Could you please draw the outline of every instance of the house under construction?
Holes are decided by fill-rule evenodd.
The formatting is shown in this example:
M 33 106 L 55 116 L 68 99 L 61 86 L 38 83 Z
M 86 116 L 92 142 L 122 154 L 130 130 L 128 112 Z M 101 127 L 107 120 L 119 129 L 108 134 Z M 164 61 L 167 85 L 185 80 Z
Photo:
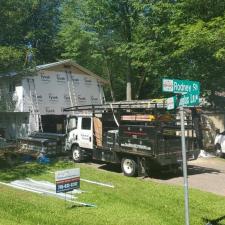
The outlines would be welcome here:
M 63 61 L 37 66 L 35 70 L 28 74 L 14 73 L 2 75 L 0 78 L 0 136 L 9 139 L 13 139 L 25 136 L 30 133 L 36 131 L 59 133 L 64 133 L 65 125 L 64 123 L 67 112 L 62 109 L 78 105 L 83 105 L 102 104 L 105 100 L 104 98 L 103 85 L 108 82 L 71 60 L 65 60 Z

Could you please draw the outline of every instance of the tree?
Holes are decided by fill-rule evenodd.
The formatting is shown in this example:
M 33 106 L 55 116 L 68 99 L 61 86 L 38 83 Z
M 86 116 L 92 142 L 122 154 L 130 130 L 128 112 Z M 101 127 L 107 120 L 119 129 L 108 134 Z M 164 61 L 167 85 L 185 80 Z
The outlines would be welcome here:
M 25 8 L 26 3 L 24 2 L 12 1 L 14 0 L 5 1 L 1 1 L 0 13 L 1 17 L 0 22 L 0 50 L 1 54 L 0 59 L 0 72 L 2 73 L 13 69 L 14 71 L 22 67 L 23 63 L 23 59 L 25 55 L 23 49 L 21 41 L 21 37 L 23 36 L 23 29 L 21 26 L 27 16 L 27 12 Z
M 143 3 L 139 3 L 139 9 L 146 11 L 139 21 L 137 36 L 131 54 L 133 54 L 135 65 L 141 67 L 145 74 L 143 85 L 144 96 L 146 93 L 145 84 L 147 89 L 153 88 L 153 95 L 160 96 L 161 90 L 161 81 L 162 77 L 174 77 L 184 79 L 192 79 L 201 81 L 203 93 L 207 93 L 210 89 L 212 94 L 217 90 L 224 90 L 225 77 L 224 70 L 224 22 L 225 2 L 220 1 L 200 0 L 194 1 L 190 0 L 186 1 L 168 1 L 154 1 Z
M 1 0 L 0 17 L 0 37 L 1 65 L 0 73 L 12 70 L 17 71 L 23 69 L 25 62 L 28 42 L 32 44 L 35 57 L 34 60 L 38 63 L 48 62 L 53 60 L 57 57 L 57 53 L 55 45 L 55 38 L 59 21 L 58 19 L 60 11 L 59 0 L 48 1 L 46 0 L 26 0 L 22 1 L 10 0 Z
M 14 69 L 14 71 L 19 70 L 20 70 L 23 64 L 24 55 L 22 51 L 19 49 L 13 47 L 7 46 L 0 46 L 0 74 L 2 74 L 11 70 Z
M 208 88 L 213 92 L 224 89 L 224 61 L 225 57 L 224 38 L 224 21 L 225 1 L 197 0 L 153 0 L 149 1 L 145 0 L 109 0 L 103 1 L 85 0 L 81 1 L 77 0 L 67 0 L 62 8 L 63 13 L 61 19 L 62 22 L 59 34 L 58 42 L 63 50 L 62 56 L 66 57 L 70 57 L 97 73 L 103 74 L 110 80 L 111 86 L 111 95 L 118 99 L 122 99 L 125 97 L 124 90 L 127 85 L 127 99 L 131 99 L 131 93 L 130 89 L 132 80 L 132 97 L 139 98 L 144 98 L 161 97 L 161 81 L 163 77 L 171 77 L 183 79 L 189 79 L 200 80 L 202 84 L 202 90 L 208 93 Z
M 225 17 L 225 2 L 219 1 L 199 0 L 195 2 L 190 0 L 183 3 L 180 7 L 182 11 L 191 17 L 188 21 L 183 20 L 182 23 L 177 26 L 178 31 L 176 41 L 177 49 L 170 55 L 178 61 L 182 62 L 182 66 L 181 71 L 187 78 L 194 79 L 201 81 L 201 86 L 203 91 L 207 96 L 209 93 L 209 99 L 213 100 L 215 91 L 220 91 L 224 90 L 225 79 L 224 50 L 224 41 L 225 33 L 224 31 L 225 25 L 224 21 Z M 195 10 L 191 11 L 189 10 L 195 8 Z M 198 13 L 195 12 L 199 9 Z
M 44 0 L 32 0 L 27 9 L 29 12 L 25 22 L 22 24 L 25 29 L 24 41 L 27 43 L 30 42 L 32 46 L 36 51 L 36 59 L 37 63 L 45 63 L 55 61 L 59 55 L 57 49 L 55 45 L 55 38 L 57 34 L 59 25 L 60 7 L 62 1 L 58 0 L 50 0 L 52 1 Z
M 133 73 L 131 64 L 131 59 L 129 56 L 129 50 L 132 40 L 132 34 L 136 16 L 132 1 L 99 1 L 87 0 L 85 1 L 71 0 L 66 2 L 63 8 L 62 23 L 59 35 L 59 42 L 65 49 L 62 55 L 67 57 L 69 56 L 91 69 L 92 67 L 94 71 L 99 71 L 107 75 L 110 82 L 111 90 L 111 94 L 114 100 L 113 89 L 119 87 L 118 82 L 124 83 L 123 79 L 127 84 L 127 98 L 131 100 L 131 77 Z M 96 67 L 97 64 L 103 65 L 102 68 Z M 113 78 L 113 74 L 116 74 L 117 79 Z M 121 91 L 116 95 L 122 96 Z M 127 76 L 124 79 L 124 74 Z M 95 65 L 94 69 L 92 65 Z

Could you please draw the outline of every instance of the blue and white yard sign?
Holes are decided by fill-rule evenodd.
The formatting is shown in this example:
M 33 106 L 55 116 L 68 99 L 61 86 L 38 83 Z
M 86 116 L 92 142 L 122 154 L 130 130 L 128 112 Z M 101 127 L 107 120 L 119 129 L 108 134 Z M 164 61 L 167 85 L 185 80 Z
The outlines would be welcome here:
M 80 168 L 75 168 L 77 169 L 69 169 L 61 171 L 56 171 L 55 174 L 56 189 L 56 193 L 72 191 L 72 190 L 80 188 Z

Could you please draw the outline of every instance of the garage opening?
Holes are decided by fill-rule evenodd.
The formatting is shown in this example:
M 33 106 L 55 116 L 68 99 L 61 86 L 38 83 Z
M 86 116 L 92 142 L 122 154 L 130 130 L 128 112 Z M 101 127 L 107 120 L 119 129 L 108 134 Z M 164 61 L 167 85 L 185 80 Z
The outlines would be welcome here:
M 64 134 L 65 132 L 65 127 L 66 115 L 42 115 L 41 117 L 43 132 L 54 133 Z

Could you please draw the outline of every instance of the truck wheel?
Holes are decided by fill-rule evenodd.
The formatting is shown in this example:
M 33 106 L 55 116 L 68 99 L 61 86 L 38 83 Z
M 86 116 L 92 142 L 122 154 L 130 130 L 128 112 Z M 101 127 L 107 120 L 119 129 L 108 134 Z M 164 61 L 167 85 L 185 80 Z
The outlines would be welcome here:
M 72 149 L 72 157 L 74 161 L 74 162 L 78 162 L 78 163 L 82 161 L 82 152 L 79 146 L 73 146 Z
M 134 159 L 130 158 L 123 158 L 121 162 L 121 167 L 123 172 L 125 176 L 133 177 L 137 175 L 137 164 Z

